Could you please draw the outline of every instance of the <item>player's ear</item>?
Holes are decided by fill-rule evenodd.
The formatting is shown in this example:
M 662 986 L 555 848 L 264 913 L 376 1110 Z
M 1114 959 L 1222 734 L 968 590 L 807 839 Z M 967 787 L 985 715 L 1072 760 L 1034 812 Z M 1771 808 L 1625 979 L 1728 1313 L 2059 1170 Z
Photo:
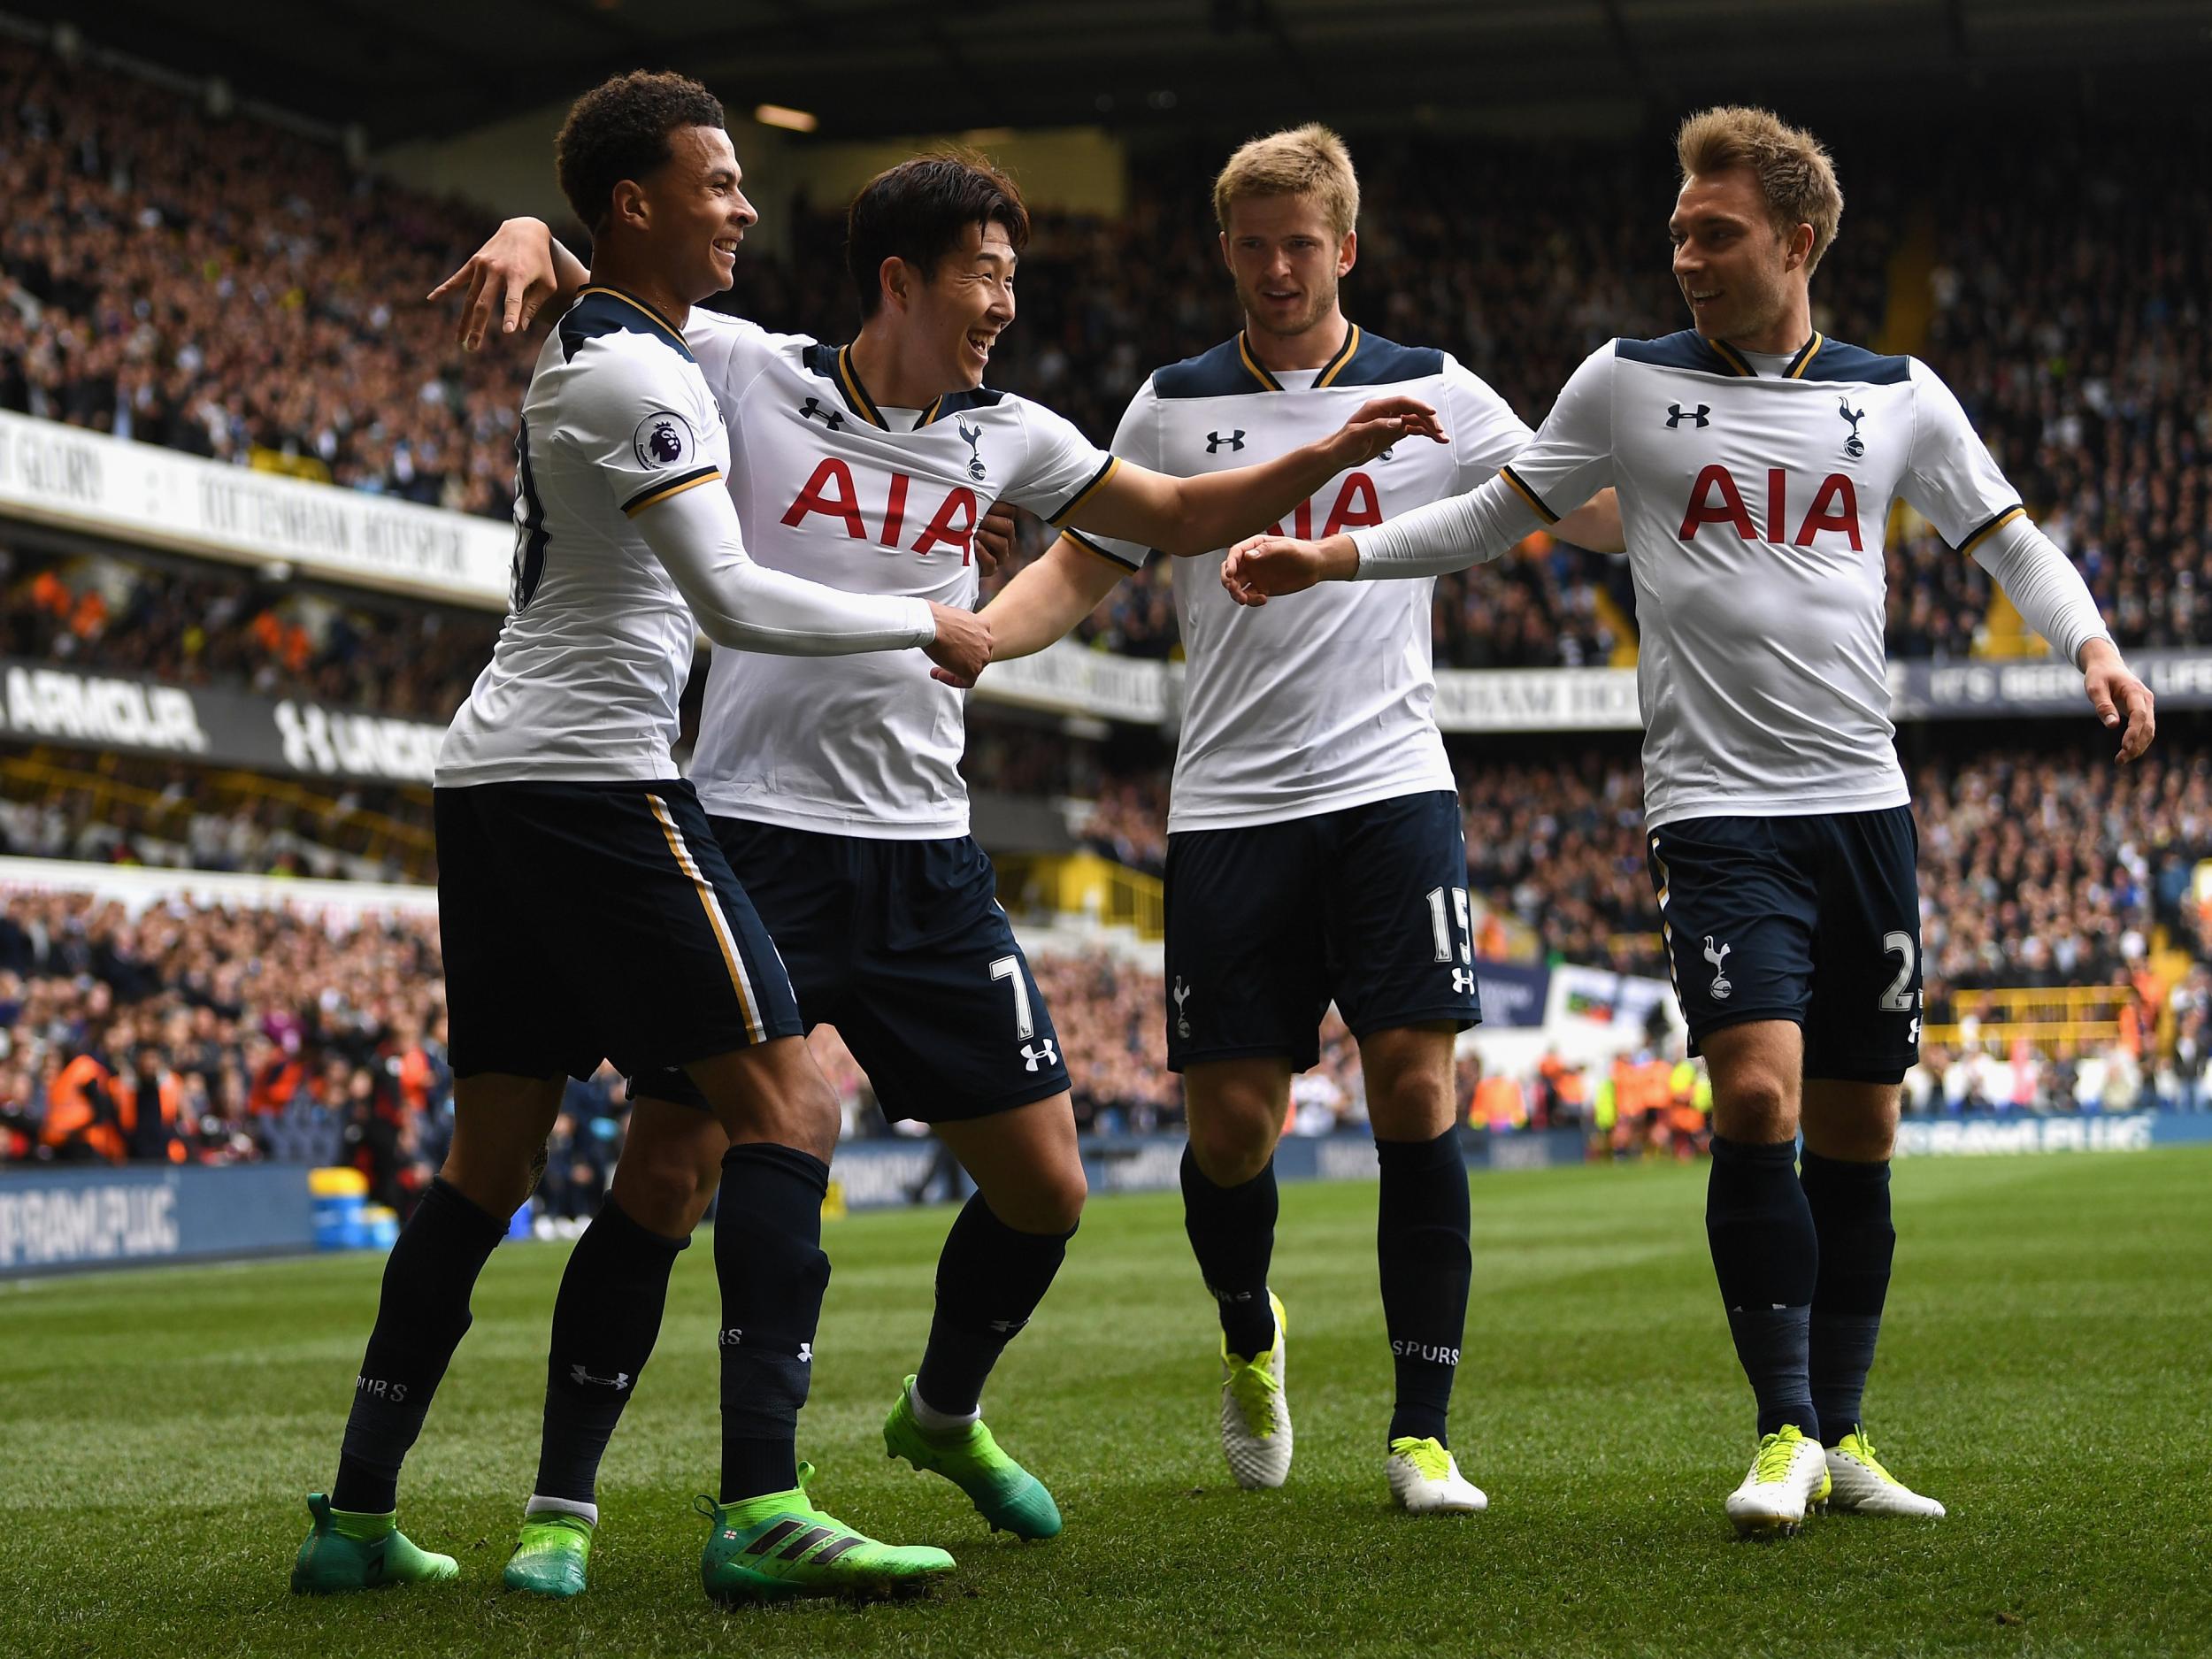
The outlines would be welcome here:
M 905 261 L 897 256 L 885 257 L 879 270 L 879 295 L 882 299 L 894 303 L 902 311 L 907 307 L 910 295 L 911 273 Z
M 618 182 L 612 192 L 611 222 L 642 230 L 649 227 L 650 211 L 647 193 L 643 186 L 636 180 L 626 179 Z
M 1229 237 L 1226 231 L 1217 232 L 1217 241 L 1225 266 L 1233 271 L 1233 261 L 1232 256 Z
M 1340 244 L 1337 262 L 1337 274 L 1340 279 L 1349 273 L 1356 265 L 1357 257 L 1357 243 L 1356 230 L 1346 232 Z
M 1786 243 L 1786 270 L 1794 271 L 1805 265 L 1809 259 L 1816 234 L 1811 226 L 1801 223 L 1793 227 Z

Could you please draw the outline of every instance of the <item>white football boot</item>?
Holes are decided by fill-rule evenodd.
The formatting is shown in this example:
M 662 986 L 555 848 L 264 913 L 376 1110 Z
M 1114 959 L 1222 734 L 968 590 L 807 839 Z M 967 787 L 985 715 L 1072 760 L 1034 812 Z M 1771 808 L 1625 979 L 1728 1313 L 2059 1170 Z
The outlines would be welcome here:
M 1827 1499 L 1831 1484 L 1826 1460 L 1819 1442 L 1805 1438 L 1794 1425 L 1786 1425 L 1762 1438 L 1751 1468 L 1740 1486 L 1726 1499 L 1725 1511 L 1741 1535 L 1788 1536 L 1795 1533 L 1809 1512 Z
M 1293 1432 L 1284 1388 L 1286 1320 L 1282 1302 L 1271 1290 L 1268 1297 L 1275 1323 L 1275 1338 L 1271 1350 L 1247 1360 L 1229 1354 L 1225 1336 L 1222 1344 L 1221 1436 L 1224 1453 L 1233 1479 L 1245 1489 L 1281 1487 L 1286 1479 L 1292 1458 Z
M 1386 1470 L 1390 1491 L 1398 1506 L 1409 1513 L 1480 1513 L 1487 1508 L 1486 1494 L 1463 1477 L 1451 1453 L 1434 1438 L 1417 1439 L 1405 1435 L 1391 1441 Z
M 1855 1428 L 1825 1453 L 1826 1468 L 1832 1484 L 1831 1507 L 1840 1513 L 1942 1518 L 1947 1513 L 1942 1502 L 1911 1491 L 1886 1469 L 1861 1429 Z

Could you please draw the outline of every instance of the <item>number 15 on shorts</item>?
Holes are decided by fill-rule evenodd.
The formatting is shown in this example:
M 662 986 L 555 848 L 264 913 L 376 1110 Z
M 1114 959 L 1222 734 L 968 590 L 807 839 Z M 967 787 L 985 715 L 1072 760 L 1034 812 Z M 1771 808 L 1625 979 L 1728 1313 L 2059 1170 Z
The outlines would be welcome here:
M 1464 887 L 1431 888 L 1425 896 L 1430 914 L 1434 962 L 1453 964 L 1452 979 L 1455 994 L 1472 990 L 1472 952 L 1470 892 Z M 1452 933 L 1455 922 L 1457 934 L 1455 944 Z

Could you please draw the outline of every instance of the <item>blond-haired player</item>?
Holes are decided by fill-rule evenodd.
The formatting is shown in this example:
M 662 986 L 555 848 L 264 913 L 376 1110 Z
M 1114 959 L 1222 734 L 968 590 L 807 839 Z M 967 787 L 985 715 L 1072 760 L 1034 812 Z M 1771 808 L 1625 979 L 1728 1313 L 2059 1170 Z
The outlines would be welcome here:
M 1450 1453 L 1446 1416 L 1462 1341 L 1471 1269 L 1468 1183 L 1455 1127 L 1454 1038 L 1478 1019 L 1463 841 L 1452 772 L 1432 713 L 1430 584 L 1335 589 L 1300 614 L 1240 610 L 1219 589 L 1217 556 L 1179 564 L 1173 588 L 1188 665 L 1185 721 L 1173 777 L 1166 882 L 1168 1059 L 1185 1077 L 1190 1137 L 1181 1171 L 1188 1234 L 1223 1322 L 1221 1439 L 1233 1475 L 1246 1487 L 1281 1486 L 1292 1462 L 1282 1305 L 1268 1286 L 1277 1201 L 1272 1160 L 1294 1074 L 1316 1062 L 1319 1021 L 1333 1000 L 1359 1042 L 1380 1168 L 1379 1252 L 1385 1322 L 1396 1373 L 1386 1469 L 1395 1500 L 1412 1511 L 1481 1509 L 1485 1495 L 1461 1475 Z M 1394 391 L 1435 405 L 1451 445 L 1402 444 L 1331 480 L 1283 521 L 1302 536 L 1368 525 L 1468 488 L 1523 448 L 1529 431 L 1492 389 L 1441 350 L 1396 345 L 1347 321 L 1338 290 L 1357 257 L 1358 180 L 1341 139 L 1309 125 L 1254 140 L 1233 153 L 1214 188 L 1222 251 L 1243 312 L 1243 330 L 1210 352 L 1156 372 L 1133 398 L 1112 444 L 1116 455 L 1158 471 L 1194 476 L 1269 461 L 1333 427 L 1364 398 Z M 1069 532 L 986 611 L 999 656 L 1033 653 L 1065 632 L 1151 551 L 1142 544 Z M 1567 540 L 1618 549 L 1609 495 L 1558 526 Z
M 1742 1532 L 1792 1532 L 1821 1501 L 1864 1513 L 1941 1517 L 1944 1507 L 1892 1478 L 1868 1446 L 1860 1413 L 1894 1250 L 1888 1183 L 1901 1078 L 1918 1051 L 1921 974 L 1915 829 L 1892 739 L 1884 656 L 1884 537 L 1892 502 L 1901 495 L 1992 574 L 2034 628 L 2082 670 L 2089 702 L 2132 761 L 2154 736 L 2152 694 L 2125 669 L 2078 572 L 2033 524 L 1947 388 L 1922 363 L 1827 340 L 1811 326 L 1809 277 L 1836 234 L 1843 202 L 1829 156 L 1815 138 L 1761 110 L 1728 106 L 1692 115 L 1677 134 L 1682 181 L 1670 224 L 1675 275 L 1695 326 L 1657 341 L 1612 341 L 1575 372 L 1532 443 L 1481 488 L 1384 526 L 1320 540 L 1259 537 L 1232 553 L 1224 583 L 1248 603 L 1322 580 L 1431 576 L 1494 557 L 1594 488 L 1617 486 L 1639 604 L 1647 862 L 1680 1002 L 1713 1077 L 1716 1116 L 1706 1227 L 1735 1346 L 1757 1400 L 1758 1451 L 1726 1511 Z

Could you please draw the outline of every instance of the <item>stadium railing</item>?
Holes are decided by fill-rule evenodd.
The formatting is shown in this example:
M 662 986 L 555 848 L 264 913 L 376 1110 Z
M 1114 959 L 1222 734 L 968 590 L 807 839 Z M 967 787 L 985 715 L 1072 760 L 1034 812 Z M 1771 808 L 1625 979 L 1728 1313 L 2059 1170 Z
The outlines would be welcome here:
M 1923 1033 L 1923 1043 L 1954 1048 L 1967 1044 L 2007 1044 L 2023 1037 L 2045 1055 L 2118 1041 L 2128 1036 L 2139 1002 L 2136 989 L 2126 985 L 1957 989 L 1950 995 L 1955 1010 L 1964 1016 L 1948 1023 L 1926 1025 Z
M 1159 879 L 1129 869 L 1092 852 L 1066 855 L 1009 855 L 995 859 L 1002 902 L 1013 915 L 1082 916 L 1107 927 L 1125 927 L 1148 942 L 1164 938 L 1164 887 Z

